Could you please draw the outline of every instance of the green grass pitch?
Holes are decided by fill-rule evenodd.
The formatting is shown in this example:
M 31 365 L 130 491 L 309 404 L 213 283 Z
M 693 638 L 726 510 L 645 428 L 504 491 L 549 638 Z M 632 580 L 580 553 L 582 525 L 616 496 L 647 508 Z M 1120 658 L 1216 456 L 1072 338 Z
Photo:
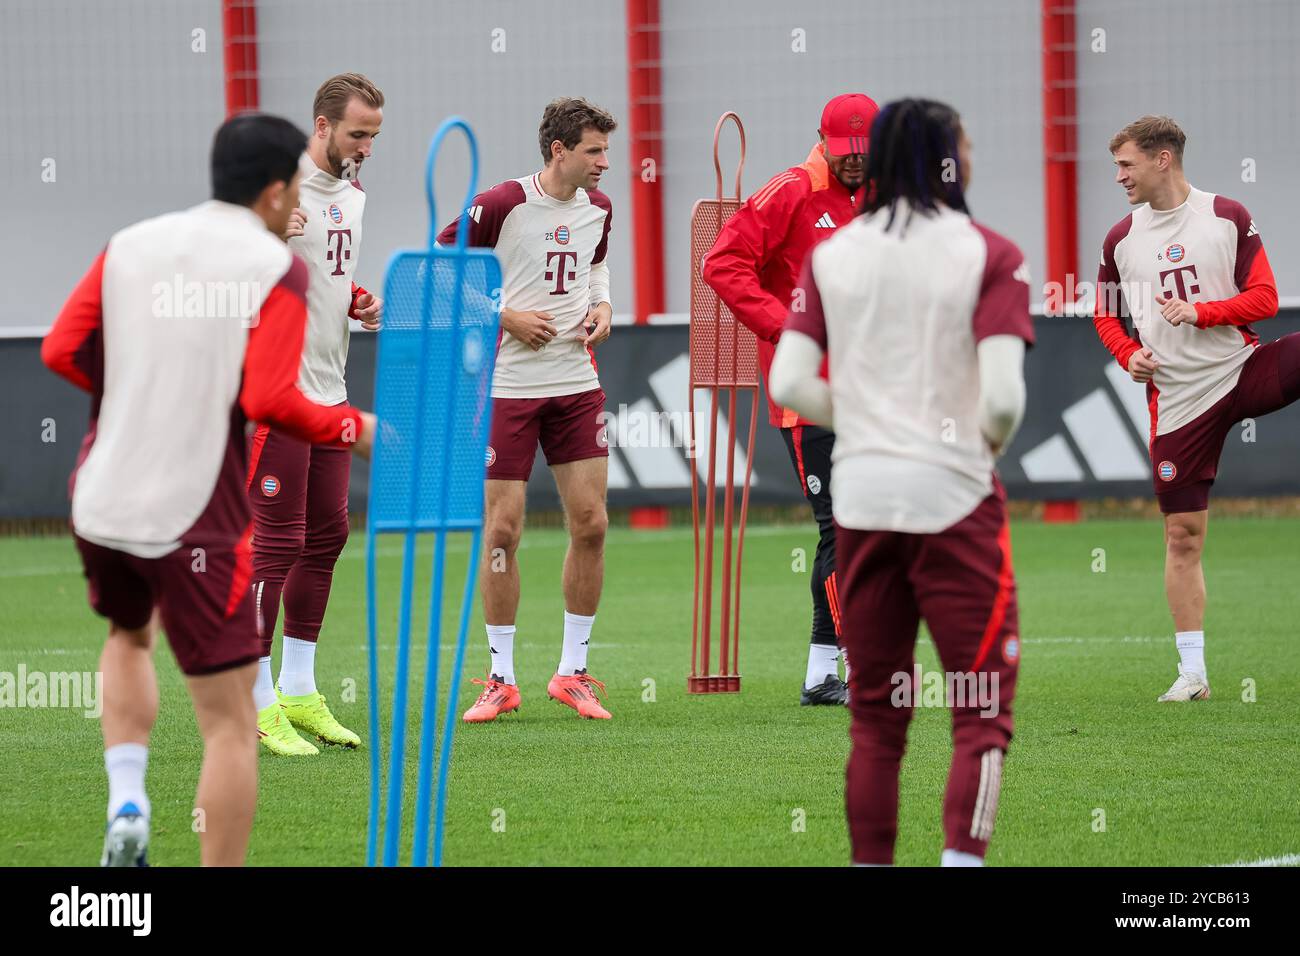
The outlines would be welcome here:
M 587 722 L 544 695 L 561 649 L 563 531 L 530 529 L 520 556 L 524 585 L 516 658 L 524 705 L 520 713 L 491 725 L 459 726 L 451 780 L 445 860 L 448 865 L 635 864 L 843 865 L 849 857 L 842 796 L 848 717 L 846 710 L 797 706 L 807 644 L 808 575 L 792 570 L 794 549 L 814 547 L 811 527 L 752 527 L 745 543 L 742 666 L 745 690 L 738 696 L 689 697 L 685 692 L 690 640 L 691 540 L 689 529 L 610 532 L 605 593 L 590 652 L 591 673 L 608 683 L 613 722 Z M 1300 606 L 1300 521 L 1225 518 L 1211 521 L 1207 550 L 1209 702 L 1175 707 L 1154 702 L 1175 676 L 1176 653 L 1163 597 L 1161 531 L 1155 522 L 1093 522 L 1070 526 L 1017 523 L 1012 530 L 1024 645 L 1011 748 L 989 861 L 993 865 L 1205 865 L 1300 854 L 1300 818 L 1294 792 L 1300 773 L 1300 655 L 1296 645 Z M 0 865 L 94 864 L 100 851 L 106 788 L 98 723 L 71 709 L 0 708 Z M 364 859 L 369 766 L 366 748 L 297 761 L 261 756 L 259 806 L 248 857 L 253 865 L 357 865 Z M 94 671 L 105 625 L 90 612 L 70 539 L 0 539 L 0 672 Z M 162 711 L 151 746 L 148 785 L 153 807 L 152 862 L 168 866 L 196 864 L 199 850 L 190 815 L 201 748 L 183 683 L 166 646 L 159 646 Z M 367 734 L 363 536 L 355 533 L 339 565 L 318 659 L 318 683 L 342 722 Z M 921 709 L 914 718 L 902 776 L 899 864 L 933 865 L 941 848 L 940 806 L 950 750 L 946 711 Z M 400 538 L 381 542 L 383 659 L 390 701 Z M 477 612 L 458 710 L 470 704 L 487 657 Z M 458 603 L 469 541 L 460 536 L 449 554 L 448 605 Z M 423 671 L 425 622 L 416 616 L 413 674 Z M 443 640 L 444 676 L 450 668 L 455 609 L 449 606 Z M 917 652 L 924 667 L 938 666 L 924 636 Z M 414 795 L 414 760 L 408 767 L 406 831 Z M 432 546 L 425 540 L 420 567 L 427 576 Z

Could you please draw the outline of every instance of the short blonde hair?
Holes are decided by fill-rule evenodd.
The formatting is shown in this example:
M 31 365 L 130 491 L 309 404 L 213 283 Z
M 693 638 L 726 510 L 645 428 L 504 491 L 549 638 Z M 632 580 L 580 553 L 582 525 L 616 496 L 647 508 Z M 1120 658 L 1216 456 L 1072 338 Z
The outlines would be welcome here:
M 1178 164 L 1182 164 L 1183 152 L 1187 136 L 1174 120 L 1167 116 L 1146 115 L 1127 125 L 1112 137 L 1109 146 L 1110 152 L 1114 153 L 1125 143 L 1131 141 L 1148 156 L 1153 156 L 1163 149 L 1169 149 Z
M 357 73 L 343 73 L 332 77 L 325 81 L 316 92 L 313 105 L 313 121 L 316 117 L 323 116 L 332 124 L 336 124 L 342 119 L 348 104 L 354 96 L 359 98 L 372 108 L 381 109 L 384 104 L 384 97 L 381 91 L 364 75 Z

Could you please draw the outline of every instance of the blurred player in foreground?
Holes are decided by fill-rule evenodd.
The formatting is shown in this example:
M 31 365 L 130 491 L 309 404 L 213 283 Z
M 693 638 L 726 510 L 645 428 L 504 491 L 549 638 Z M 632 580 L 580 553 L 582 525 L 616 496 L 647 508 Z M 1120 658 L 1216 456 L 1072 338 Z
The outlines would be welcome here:
M 1236 423 L 1280 409 L 1300 398 L 1300 333 L 1263 345 L 1249 323 L 1275 316 L 1279 304 L 1276 283 L 1253 218 L 1239 202 L 1190 187 L 1182 168 L 1185 134 L 1171 118 L 1146 115 L 1115 134 L 1109 145 L 1117 168 L 1116 179 L 1134 210 L 1110 230 L 1103 243 L 1094 321 L 1101 340 L 1135 381 L 1146 384 L 1151 421 L 1150 454 L 1155 492 L 1165 520 L 1165 588 L 1179 654 L 1178 677 L 1158 702 L 1203 700 L 1211 696 L 1204 656 L 1204 614 L 1206 591 L 1201 560 L 1207 528 L 1209 496 L 1226 436 Z M 1125 330 L 1124 319 L 1133 321 L 1133 337 Z
M 111 623 L 101 659 L 105 763 L 109 779 L 108 825 L 101 865 L 145 866 L 151 810 L 144 786 L 149 738 L 158 713 L 159 695 L 152 657 L 155 608 L 188 685 L 205 748 L 195 805 L 206 814 L 199 838 L 203 865 L 240 865 L 244 859 L 256 801 L 255 713 L 250 700 L 259 643 L 249 582 L 251 517 L 246 491 L 245 418 L 264 421 L 306 440 L 368 454 L 375 419 L 346 405 L 323 407 L 308 400 L 295 386 L 306 321 L 307 270 L 279 238 L 298 199 L 298 162 L 306 137 L 285 119 L 245 114 L 222 125 L 210 154 L 214 200 L 128 227 L 114 235 L 72 294 L 43 343 L 42 358 L 51 369 L 92 395 L 90 428 L 73 475 L 72 525 L 85 570 L 91 607 Z
M 877 103 L 862 93 L 847 93 L 834 97 L 823 109 L 819 131 L 820 140 L 804 163 L 781 172 L 750 197 L 725 224 L 703 264 L 702 275 L 734 315 L 758 337 L 760 369 L 766 380 L 801 268 L 810 249 L 856 217 L 864 181 L 869 129 L 878 111 Z M 811 584 L 813 604 L 811 639 L 800 704 L 847 704 L 848 685 L 838 677 L 840 606 L 837 587 L 831 465 L 835 434 L 774 401 L 768 381 L 769 421 L 781 431 L 800 485 L 821 532 L 815 556 Z
M 295 733 L 295 727 L 319 742 L 354 749 L 361 738 L 336 720 L 315 683 L 315 655 L 336 563 L 349 535 L 348 498 L 350 458 L 345 449 L 303 441 L 299 436 L 260 422 L 251 443 L 247 483 L 255 521 L 253 546 L 255 606 L 263 643 L 254 690 L 260 742 L 272 753 L 285 756 L 318 754 L 316 746 Z M 348 400 L 345 379 L 350 317 L 359 318 L 367 331 L 379 329 L 383 301 L 352 281 L 360 253 L 365 196 L 356 177 L 369 155 L 382 123 L 383 94 L 363 75 L 351 73 L 332 77 L 319 87 L 313 102 L 314 127 L 301 161 L 299 207 L 294 209 L 285 233 L 289 248 L 308 264 L 308 324 L 298 379 L 299 387 L 314 403 L 339 406 Z M 284 637 L 278 688 L 271 678 L 272 639 L 283 593 Z
M 587 673 L 587 651 L 603 583 L 608 451 L 603 415 L 605 395 L 599 383 L 593 349 L 609 337 L 612 314 L 607 254 L 612 211 L 609 198 L 597 188 L 608 167 L 609 135 L 617 126 L 612 115 L 580 98 L 561 98 L 546 106 L 538 135 L 545 167 L 532 175 L 502 183 L 476 196 L 469 210 L 469 245 L 495 248 L 503 270 L 501 330 L 492 390 L 493 408 L 485 491 L 485 543 L 481 574 L 484 611 L 491 663 L 482 694 L 463 716 L 466 722 L 486 722 L 521 706 L 513 658 L 520 587 L 517 553 L 524 521 L 526 486 L 540 442 L 562 498 L 570 540 L 563 567 L 564 620 L 561 661 L 547 688 L 548 695 L 588 718 L 611 718 L 594 691 L 605 687 Z M 440 245 L 454 245 L 459 217 L 438 235 Z
M 970 177 L 970 147 L 955 111 L 941 103 L 907 98 L 885 106 L 872 128 L 867 174 L 872 189 L 859 218 L 814 250 L 799 279 L 806 308 L 792 307 L 770 374 L 775 400 L 835 432 L 833 489 L 842 607 L 842 636 L 854 668 L 850 695 L 852 748 L 847 769 L 846 799 L 854 863 L 892 864 L 897 827 L 898 777 L 913 706 L 930 702 L 912 658 L 920 619 L 925 619 L 945 672 L 943 683 L 953 722 L 953 754 L 944 806 L 944 865 L 981 865 L 992 833 L 1011 718 L 1019 652 L 1017 609 L 1004 490 L 994 471 L 995 456 L 1009 443 L 1024 411 L 1023 354 L 1032 339 L 1027 268 L 1015 244 L 970 219 L 963 194 Z M 830 384 L 818 374 L 824 356 L 829 356 Z

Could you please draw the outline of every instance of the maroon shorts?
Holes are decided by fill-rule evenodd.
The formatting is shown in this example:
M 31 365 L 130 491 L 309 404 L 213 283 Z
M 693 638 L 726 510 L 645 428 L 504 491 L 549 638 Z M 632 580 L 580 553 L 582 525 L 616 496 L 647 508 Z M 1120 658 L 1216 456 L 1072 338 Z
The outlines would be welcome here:
M 1258 347 L 1242 367 L 1238 381 L 1234 389 L 1195 419 L 1173 431 L 1153 438 L 1150 447 L 1153 482 L 1161 510 L 1165 514 L 1206 510 L 1226 437 L 1238 422 L 1278 410 L 1300 398 L 1300 333 L 1293 333 L 1275 341 Z
M 608 445 L 603 417 L 605 393 L 598 388 L 586 392 L 556 397 L 529 399 L 494 398 L 490 442 L 486 453 L 487 479 L 528 481 L 540 441 L 548 465 L 553 466 L 586 459 L 608 457 Z
M 136 630 L 146 626 L 156 605 L 160 612 L 161 623 L 182 672 L 192 677 L 230 669 L 257 660 L 260 647 L 249 583 L 252 573 L 250 537 L 246 537 L 233 548 L 205 548 L 199 553 L 187 543 L 161 558 L 145 559 L 75 537 L 88 583 L 89 602 L 94 610 L 120 628 Z
M 855 708 L 887 701 L 899 683 L 897 674 L 912 674 L 914 648 L 920 620 L 925 620 L 944 670 L 952 674 L 998 673 L 998 710 L 985 725 L 999 736 L 1003 748 L 1011 733 L 1011 710 L 1020 653 L 1017 603 L 1004 489 L 995 479 L 995 491 L 968 516 L 942 532 L 931 534 L 854 530 L 837 526 L 837 588 L 841 605 L 841 641 L 852 664 L 852 702 Z

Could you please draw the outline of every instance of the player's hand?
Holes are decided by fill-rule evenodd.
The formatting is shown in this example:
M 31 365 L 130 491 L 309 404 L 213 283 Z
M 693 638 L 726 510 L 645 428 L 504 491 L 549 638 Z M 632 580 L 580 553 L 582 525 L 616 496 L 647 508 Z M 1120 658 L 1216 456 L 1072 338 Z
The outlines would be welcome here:
M 1189 324 L 1195 326 L 1198 318 L 1194 306 L 1190 303 L 1174 297 L 1156 296 L 1155 303 L 1160 306 L 1162 316 L 1172 325 Z
M 582 337 L 582 346 L 587 347 L 594 347 L 599 345 L 610 337 L 612 321 L 612 306 L 607 302 L 602 302 L 590 309 L 583 323 L 584 333 Z
M 539 311 L 519 311 L 503 308 L 501 314 L 501 326 L 515 338 L 527 345 L 534 351 L 540 350 L 557 336 L 558 330 L 550 313 Z
M 383 299 L 368 292 L 357 296 L 354 305 L 353 314 L 361 322 L 362 328 L 368 331 L 377 331 L 381 326 L 382 321 Z
M 307 220 L 305 210 L 299 207 L 294 209 L 291 213 L 283 237 L 286 241 L 292 238 L 303 236 Z
M 375 432 L 378 424 L 376 416 L 371 413 L 363 411 L 359 413 L 362 424 L 361 431 L 351 446 L 352 454 L 368 459 L 372 453 Z
M 1148 347 L 1143 347 L 1133 353 L 1128 364 L 1128 371 L 1133 380 L 1140 383 L 1150 382 L 1158 364 L 1154 359 L 1152 350 Z

